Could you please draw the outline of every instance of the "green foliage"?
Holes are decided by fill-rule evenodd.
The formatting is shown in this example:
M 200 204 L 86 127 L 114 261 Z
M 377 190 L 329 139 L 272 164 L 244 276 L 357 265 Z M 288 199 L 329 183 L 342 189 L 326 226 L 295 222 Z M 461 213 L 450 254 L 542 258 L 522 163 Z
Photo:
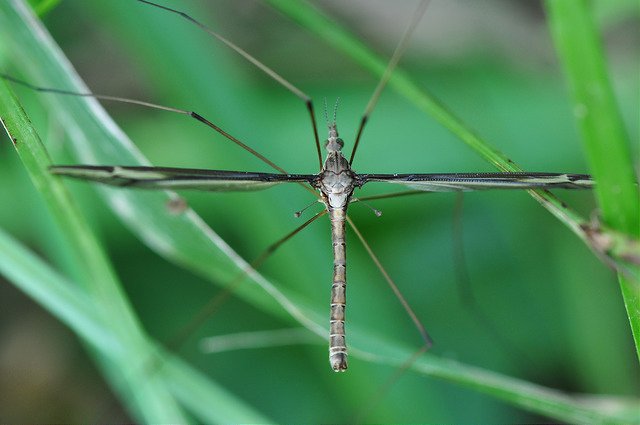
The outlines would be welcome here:
M 500 351 L 495 342 L 455 300 L 452 273 L 446 269 L 449 239 L 447 201 L 434 197 L 385 203 L 382 225 L 353 208 L 366 235 L 436 339 L 432 354 L 421 357 L 392 388 L 365 420 L 384 421 L 533 421 L 490 399 L 567 422 L 635 422 L 627 395 L 637 393 L 637 367 L 624 353 L 630 342 L 608 274 L 576 239 L 530 203 L 521 208 L 514 195 L 479 194 L 489 200 L 470 197 L 466 223 L 470 266 L 481 302 L 501 331 L 527 354 Z M 190 346 L 181 353 L 204 372 L 194 372 L 163 353 L 155 353 L 163 363 L 158 380 L 185 407 L 204 422 L 262 421 L 253 410 L 262 411 L 278 421 L 346 422 L 365 407 L 390 374 L 418 348 L 409 323 L 353 238 L 349 248 L 350 274 L 349 342 L 353 350 L 350 371 L 340 377 L 330 372 L 322 345 L 231 352 L 204 358 Z M 308 201 L 295 191 L 185 197 L 219 233 L 215 233 L 191 210 L 175 216 L 166 207 L 169 194 L 94 188 L 137 237 L 179 269 L 148 253 L 99 207 L 95 195 L 76 183 L 74 193 L 109 248 L 131 300 L 149 333 L 162 340 L 184 325 L 210 294 L 208 283 L 224 286 L 244 267 L 244 261 L 226 243 L 248 258 L 300 223 L 289 216 Z M 417 83 L 407 79 L 410 72 L 396 74 L 390 85 L 424 108 L 417 113 L 391 94 L 384 95 L 367 131 L 357 161 L 359 171 L 468 171 L 483 166 L 452 147 L 455 139 L 424 120 L 424 111 L 465 141 L 491 163 L 510 170 L 505 158 L 423 92 L 427 84 L 460 116 L 468 116 L 487 138 L 524 141 L 500 146 L 539 171 L 581 171 L 574 145 L 544 138 L 573 138 L 569 113 L 556 105 L 560 85 L 541 86 L 535 77 L 512 76 L 502 65 L 461 61 L 451 68 L 445 64 L 427 72 L 416 66 Z M 307 172 L 317 166 L 304 109 L 292 96 L 178 18 L 132 2 L 85 2 L 55 11 L 66 16 L 91 16 L 86 24 L 100 28 L 133 66 L 140 97 L 172 106 L 193 108 L 292 171 Z M 316 223 L 270 260 L 263 272 L 236 288 L 237 299 L 217 312 L 201 335 L 300 326 L 325 337 L 327 286 L 331 262 L 324 227 Z M 195 124 L 162 112 L 146 114 L 131 107 L 118 118 L 157 165 L 260 170 L 261 164 Z M 146 161 L 94 101 L 47 94 L 45 118 L 63 129 L 71 160 L 56 159 L 60 162 L 134 165 Z M 15 16 L 10 2 L 0 6 L 0 40 L 10 40 L 6 62 L 29 81 L 45 86 L 87 91 L 53 43 Z M 286 55 L 282 75 L 299 79 L 314 98 L 342 96 L 339 120 L 342 135 L 353 133 L 358 112 L 376 83 L 361 84 L 362 73 L 347 70 L 318 72 L 330 78 L 307 81 L 305 64 Z M 311 31 L 321 30 L 360 64 L 379 74 L 385 65 L 343 30 L 302 2 L 277 2 Z M 548 194 L 535 195 L 577 233 L 585 221 Z M 119 340 L 105 323 L 88 313 L 82 319 L 65 323 L 84 336 L 82 324 Z M 107 60 L 102 82 L 128 74 L 114 71 L 123 65 L 93 50 L 88 61 Z M 305 58 L 321 64 L 342 61 L 319 47 Z M 206 22 L 228 22 L 217 8 L 214 18 L 195 6 L 189 12 Z M 580 208 L 589 209 L 587 194 L 567 194 Z M 36 274 L 25 281 L 46 288 L 54 284 Z M 52 310 L 61 321 L 75 305 L 71 298 L 67 308 Z M 143 405 L 129 408 L 140 419 L 149 418 Z M 584 398 L 565 395 L 549 387 L 593 395 Z M 71 265 L 98 271 L 76 256 Z M 231 394 L 241 395 L 252 407 L 231 400 Z M 116 386 L 122 400 L 130 401 L 129 392 Z M 517 112 L 490 105 L 517 104 Z M 286 36 L 286 47 L 294 50 L 297 40 Z M 473 81 L 492 89 L 483 95 Z M 266 61 L 268 48 L 254 50 Z M 151 357 L 142 351 L 130 355 L 138 359 Z M 39 300 L 43 305 L 54 304 L 51 296 Z M 0 246 L 19 249 L 15 240 Z M 515 252 L 505 264 L 496 260 Z M 50 143 L 57 159 L 65 157 Z M 22 280 L 4 271 L 17 284 Z M 212 144 L 196 141 L 212 137 Z M 530 121 L 547 122 L 544 128 Z
M 585 1 L 549 0 L 547 4 L 552 32 L 572 90 L 574 111 L 582 136 L 593 174 L 598 182 L 596 190 L 603 221 L 614 229 L 627 234 L 640 242 L 640 196 L 628 139 L 608 75 L 600 41 L 592 15 Z M 636 350 L 640 361 L 640 282 L 637 278 L 640 273 L 640 264 L 631 265 L 636 277 L 620 275 L 620 283 L 635 340 Z
M 14 96 L 4 80 L 0 85 L 0 115 L 2 122 L 35 186 L 43 197 L 53 216 L 67 238 L 66 247 L 75 261 L 79 285 L 66 280 L 4 232 L 0 233 L 0 246 L 1 252 L 0 271 L 17 286 L 77 333 L 90 347 L 97 362 L 129 408 L 142 421 L 153 423 L 164 422 L 187 423 L 187 418 L 178 406 L 178 399 L 203 421 L 224 423 L 231 422 L 265 422 L 264 418 L 223 390 L 206 381 L 179 361 L 157 351 L 143 333 L 97 241 L 82 218 L 70 196 L 59 179 L 47 172 L 50 161 L 40 140 Z M 193 406 L 195 396 L 205 399 L 221 400 L 223 407 L 214 411 L 201 408 L 202 404 Z

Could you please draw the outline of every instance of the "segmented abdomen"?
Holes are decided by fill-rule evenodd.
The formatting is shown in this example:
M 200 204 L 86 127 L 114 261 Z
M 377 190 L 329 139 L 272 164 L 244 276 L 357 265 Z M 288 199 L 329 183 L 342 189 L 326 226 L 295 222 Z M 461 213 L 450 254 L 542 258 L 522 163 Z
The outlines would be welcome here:
M 346 258 L 345 225 L 346 209 L 335 209 L 329 208 L 332 233 L 332 240 L 334 260 L 333 281 L 331 292 L 330 335 L 329 359 L 332 369 L 337 372 L 347 370 L 347 350 L 345 336 L 345 315 L 346 293 Z

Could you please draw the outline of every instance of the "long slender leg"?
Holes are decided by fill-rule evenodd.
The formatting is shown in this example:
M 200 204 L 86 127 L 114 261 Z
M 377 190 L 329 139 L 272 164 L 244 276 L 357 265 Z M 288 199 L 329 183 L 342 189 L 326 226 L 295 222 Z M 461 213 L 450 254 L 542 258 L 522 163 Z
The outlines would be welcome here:
M 282 245 L 313 222 L 328 212 L 325 210 L 319 212 L 292 231 L 266 248 L 259 256 L 250 263 L 221 291 L 204 306 L 184 328 L 168 341 L 167 346 L 171 349 L 175 351 L 184 343 L 186 339 L 196 331 L 233 293 L 245 279 L 249 273 L 259 267 Z
M 206 125 L 236 144 L 249 152 L 279 172 L 286 174 L 286 171 L 253 149 L 223 130 L 219 127 L 196 112 L 152 103 L 135 99 L 90 93 L 82 93 L 59 89 L 42 87 L 34 85 L 3 73 L 0 73 L 1 78 L 26 87 L 34 91 L 81 97 L 88 97 L 103 100 L 138 105 L 154 109 L 167 111 L 189 116 Z
M 424 343 L 423 347 L 426 351 L 433 343 L 424 326 L 420 321 L 417 316 L 404 297 L 395 283 L 381 263 L 366 240 L 350 218 L 347 215 L 346 220 L 364 247 L 370 257 L 387 282 L 390 287 L 410 317 L 418 331 Z
M 243 49 L 184 12 L 168 7 L 146 0 L 137 0 L 140 2 L 178 15 L 190 22 L 217 39 L 239 54 L 299 98 L 304 102 L 311 118 L 320 169 L 322 169 L 322 157 L 318 133 L 316 119 L 312 99 L 305 93 L 296 87 L 273 70 L 261 62 Z
M 352 165 L 359 143 L 362 133 L 371 113 L 376 105 L 380 95 L 390 78 L 399 61 L 406 50 L 409 41 L 414 31 L 425 12 L 429 0 L 422 0 L 418 7 L 414 13 L 412 19 L 409 24 L 395 50 L 386 68 L 365 109 L 365 111 L 361 119 L 356 138 L 349 162 Z
M 222 290 L 204 306 L 201 309 L 190 322 L 166 342 L 167 348 L 172 351 L 178 351 L 187 339 L 209 318 L 215 313 L 218 309 L 233 293 L 245 280 L 245 279 L 250 272 L 256 269 L 268 259 L 280 246 L 317 219 L 328 212 L 324 210 L 318 213 L 297 228 L 269 246 L 254 260 L 250 263 Z M 162 368 L 162 364 L 159 358 L 154 357 L 149 359 L 144 366 L 146 373 L 151 374 Z
M 465 306 L 469 312 L 486 330 L 505 353 L 511 354 L 513 357 L 528 360 L 532 365 L 533 362 L 528 355 L 498 329 L 495 324 L 480 306 L 475 298 L 466 263 L 463 240 L 462 212 L 463 210 L 463 192 L 457 192 L 456 197 L 452 222 L 453 222 L 452 234 L 453 242 L 453 258 L 455 265 L 454 269 L 456 284 L 461 304 Z M 418 191 L 413 190 L 409 191 L 403 191 L 357 198 L 353 202 L 385 199 L 431 193 L 433 192 Z M 411 365 L 412 361 L 407 361 L 407 365 Z
M 370 246 L 352 220 L 347 216 L 346 220 L 363 245 L 368 254 L 375 264 L 400 302 L 418 330 L 423 341 L 423 345 L 409 358 L 388 378 L 382 386 L 378 388 L 365 404 L 363 408 L 359 410 L 358 416 L 354 422 L 357 423 L 362 423 L 364 418 L 371 410 L 398 379 L 416 360 L 420 356 L 428 350 L 433 345 L 433 341 L 413 310 L 408 303 L 391 277 L 382 265 Z
M 41 87 L 0 72 L 0 77 L 6 80 L 38 92 L 49 93 L 71 96 L 96 98 L 96 99 L 131 104 L 170 112 L 188 116 L 208 126 L 226 138 L 250 153 L 280 173 L 287 174 L 287 171 L 264 156 L 235 137 L 231 135 L 201 115 L 193 111 L 176 108 L 139 100 L 115 96 L 105 95 L 90 93 L 81 93 L 61 89 Z M 304 184 L 299 185 L 317 197 L 317 192 Z

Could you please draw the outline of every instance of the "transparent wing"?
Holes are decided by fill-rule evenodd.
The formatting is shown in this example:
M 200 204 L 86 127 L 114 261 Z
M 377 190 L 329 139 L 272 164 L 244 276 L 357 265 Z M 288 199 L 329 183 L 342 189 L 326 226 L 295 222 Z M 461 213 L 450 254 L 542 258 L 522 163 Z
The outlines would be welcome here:
M 148 189 L 191 189 L 209 191 L 247 191 L 264 189 L 280 183 L 291 182 L 299 183 L 304 182 L 311 183 L 317 176 L 311 175 L 279 174 L 213 170 L 158 167 L 124 166 L 106 166 L 73 165 L 69 166 L 50 166 L 50 171 L 54 174 L 80 179 L 93 181 L 114 186 L 143 188 Z
M 521 173 L 459 173 L 437 174 L 362 174 L 358 176 L 360 185 L 370 182 L 383 182 L 403 185 L 417 190 L 434 192 L 453 191 L 466 191 L 492 189 L 551 189 L 555 188 L 572 189 L 589 189 L 595 185 L 590 175 L 582 174 L 552 173 L 533 173 L 523 172 Z

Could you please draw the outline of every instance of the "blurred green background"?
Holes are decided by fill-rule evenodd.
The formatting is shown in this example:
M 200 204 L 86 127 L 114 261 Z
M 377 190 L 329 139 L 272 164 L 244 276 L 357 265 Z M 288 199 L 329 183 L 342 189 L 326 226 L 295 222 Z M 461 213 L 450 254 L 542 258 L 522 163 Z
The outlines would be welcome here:
M 379 219 L 360 205 L 353 205 L 349 212 L 436 342 L 432 353 L 568 392 L 638 396 L 640 375 L 616 278 L 572 233 L 524 193 L 499 191 L 466 194 L 463 219 L 467 266 L 477 303 L 503 339 L 482 324 L 458 296 L 453 255 L 453 194 L 433 194 L 372 202 L 384 214 Z M 314 173 L 318 167 L 309 120 L 302 102 L 219 43 L 174 16 L 131 2 L 88 2 L 70 0 L 62 2 L 44 17 L 45 23 L 94 93 L 124 96 L 197 111 L 291 172 Z M 400 65 L 466 123 L 528 171 L 587 172 L 568 96 L 539 1 L 433 1 Z M 342 422 L 350 419 L 395 370 L 352 357 L 348 374 L 335 375 L 328 367 L 325 342 L 207 354 L 197 348 L 203 336 L 299 327 L 232 298 L 179 350 L 187 360 L 276 421 Z M 0 288 L 0 420 L 38 422 L 123 421 L 128 418 L 72 334 L 5 281 Z M 377 81 L 353 62 L 269 7 L 254 1 L 167 2 L 184 9 L 251 53 L 314 98 L 323 137 L 322 101 L 340 99 L 338 126 L 349 153 L 360 117 Z M 101 202 L 90 184 L 68 183 L 105 246 L 148 333 L 164 342 L 180 330 L 219 288 L 155 255 L 129 232 Z M 400 96 L 387 89 L 372 115 L 353 167 L 358 172 L 426 172 L 493 171 L 492 167 Z M 207 128 L 181 116 L 119 104 L 105 104 L 117 122 L 155 165 L 270 172 L 262 163 Z M 263 192 L 231 194 L 183 193 L 184 198 L 232 247 L 249 260 L 302 222 L 292 216 L 313 199 L 297 187 L 277 187 Z M 406 373 L 393 385 L 368 419 L 377 422 L 530 422 L 543 420 L 467 389 Z M 409 319 L 352 233 L 348 233 L 348 326 L 376 329 L 383 337 L 419 347 L 421 342 Z M 314 306 L 328 306 L 332 265 L 328 219 L 319 220 L 284 246 L 260 269 L 271 281 L 286 287 Z M 593 2 L 609 60 L 609 70 L 631 139 L 638 141 L 638 26 L 640 14 L 634 1 Z M 2 142 L 0 225 L 55 264 L 57 233 L 10 143 Z M 358 35 L 371 48 L 389 57 L 415 6 L 414 2 L 366 1 L 318 1 L 313 3 Z M 33 92 L 17 90 L 56 162 L 65 162 L 65 129 L 51 119 Z M 557 192 L 560 197 L 587 217 L 595 208 L 592 193 Z M 370 187 L 361 194 L 374 194 L 385 188 Z M 11 64 L 0 57 L 2 68 L 11 73 Z

